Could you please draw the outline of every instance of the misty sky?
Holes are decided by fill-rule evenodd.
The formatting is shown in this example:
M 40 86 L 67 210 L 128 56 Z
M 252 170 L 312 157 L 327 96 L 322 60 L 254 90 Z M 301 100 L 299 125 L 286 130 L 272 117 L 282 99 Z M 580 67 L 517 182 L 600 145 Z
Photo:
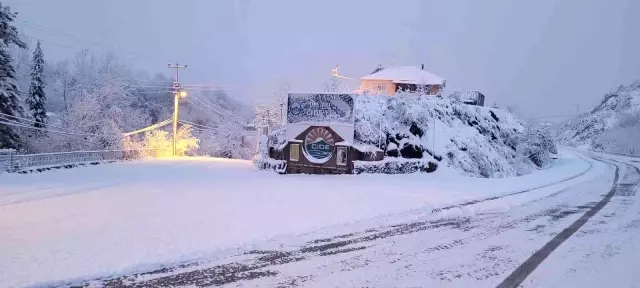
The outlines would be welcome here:
M 276 0 L 13 0 L 2 2 L 21 14 L 17 26 L 28 35 L 42 40 L 45 55 L 50 61 L 64 58 L 83 48 L 98 52 L 112 49 L 138 69 L 154 72 L 172 73 L 166 68 L 168 62 L 188 63 L 189 67 L 182 75 L 182 83 L 224 85 L 234 97 L 249 103 L 254 97 L 266 97 L 286 81 L 295 91 L 321 91 L 335 63 L 340 65 L 341 74 L 351 77 L 362 77 L 379 65 L 426 65 L 426 69 L 446 79 L 450 88 L 478 89 L 486 95 L 488 103 L 515 104 L 528 114 L 539 116 L 575 113 L 579 103 L 581 112 L 591 108 L 602 96 L 620 84 L 627 84 L 640 77 L 640 0 L 547 0 L 525 1 L 501 0 L 324 0 L 320 1 Z

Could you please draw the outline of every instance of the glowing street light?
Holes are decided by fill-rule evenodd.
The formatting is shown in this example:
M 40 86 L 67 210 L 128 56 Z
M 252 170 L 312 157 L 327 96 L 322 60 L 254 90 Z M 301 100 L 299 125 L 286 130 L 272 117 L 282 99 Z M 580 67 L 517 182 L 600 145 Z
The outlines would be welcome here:
M 178 95 L 180 98 L 184 98 L 187 97 L 188 93 L 186 90 L 182 89 L 180 91 L 179 89 Z

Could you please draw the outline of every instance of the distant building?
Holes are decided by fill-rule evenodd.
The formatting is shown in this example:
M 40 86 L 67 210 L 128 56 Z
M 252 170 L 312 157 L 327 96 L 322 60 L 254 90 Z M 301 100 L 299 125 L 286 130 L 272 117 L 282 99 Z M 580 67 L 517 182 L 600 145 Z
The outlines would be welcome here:
M 476 90 L 459 90 L 454 92 L 448 97 L 455 98 L 455 101 L 456 100 L 466 104 L 480 106 L 484 106 L 485 100 L 485 95 L 480 92 Z
M 379 94 L 393 96 L 399 91 L 403 91 L 414 92 L 420 90 L 424 91 L 428 95 L 437 95 L 444 88 L 446 81 L 442 78 L 428 71 L 424 70 L 424 64 L 420 67 L 412 66 L 403 66 L 384 68 L 381 65 L 370 74 L 361 78 L 361 84 L 358 92 L 364 94 Z

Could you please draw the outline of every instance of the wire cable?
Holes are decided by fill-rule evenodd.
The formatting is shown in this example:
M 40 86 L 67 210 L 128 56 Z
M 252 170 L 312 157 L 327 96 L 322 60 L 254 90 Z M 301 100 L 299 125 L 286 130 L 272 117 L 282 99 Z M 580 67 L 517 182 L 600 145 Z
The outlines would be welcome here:
M 118 50 L 125 54 L 127 54 L 131 57 L 136 58 L 142 58 L 156 62 L 158 62 L 158 60 L 142 54 L 137 53 L 133 53 L 130 51 L 126 51 L 122 49 L 117 49 L 92 40 L 88 40 L 66 32 L 62 31 L 57 31 L 47 27 L 28 21 L 21 19 L 16 19 L 16 21 L 26 25 L 40 30 L 46 32 L 50 34 L 56 34 L 65 37 L 74 41 L 86 44 L 92 46 L 109 50 Z M 163 62 L 169 63 L 172 61 L 160 61 Z
M 24 123 L 21 123 L 18 120 L 27 121 L 27 122 L 32 123 L 41 123 L 32 119 L 15 116 L 3 113 L 0 113 L 0 120 L 10 121 L 13 122 L 24 125 Z M 80 131 L 79 131 L 68 128 L 44 123 L 46 127 L 51 127 L 60 130 L 73 133 L 85 133 Z M 19 119 L 17 120 L 8 119 L 10 118 Z M 104 121 L 104 119 L 96 122 L 95 123 L 102 121 Z
M 210 127 L 205 125 L 199 124 L 198 124 L 184 120 L 180 120 L 177 122 L 184 124 L 193 125 L 191 126 L 201 127 L 205 129 L 215 130 L 219 128 Z
M 122 134 L 123 137 L 127 137 L 133 135 L 145 132 L 168 125 L 169 124 L 173 121 L 173 117 L 170 118 L 152 125 L 144 128 Z
M 211 111 L 208 111 L 196 104 L 187 99 L 184 100 L 189 103 L 194 107 L 195 107 L 203 112 L 207 114 L 212 113 Z
M 226 111 L 215 108 L 209 104 L 195 96 L 192 96 L 193 99 L 203 104 L 207 107 L 211 109 L 213 111 L 223 116 L 233 116 L 231 112 Z
M 0 121 L 0 124 L 4 124 L 6 125 L 19 127 L 33 129 L 33 130 L 37 130 L 44 131 L 52 133 L 68 135 L 85 136 L 100 136 L 96 134 L 82 133 L 77 133 L 60 131 L 41 128 L 36 127 L 29 125 L 24 125 L 24 124 L 8 122 Z

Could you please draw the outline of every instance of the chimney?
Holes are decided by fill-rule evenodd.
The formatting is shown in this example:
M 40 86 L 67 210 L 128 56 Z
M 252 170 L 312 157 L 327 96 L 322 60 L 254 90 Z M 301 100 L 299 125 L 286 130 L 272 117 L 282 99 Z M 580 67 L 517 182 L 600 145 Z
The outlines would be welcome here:
M 424 64 L 421 64 L 421 70 L 424 70 Z

